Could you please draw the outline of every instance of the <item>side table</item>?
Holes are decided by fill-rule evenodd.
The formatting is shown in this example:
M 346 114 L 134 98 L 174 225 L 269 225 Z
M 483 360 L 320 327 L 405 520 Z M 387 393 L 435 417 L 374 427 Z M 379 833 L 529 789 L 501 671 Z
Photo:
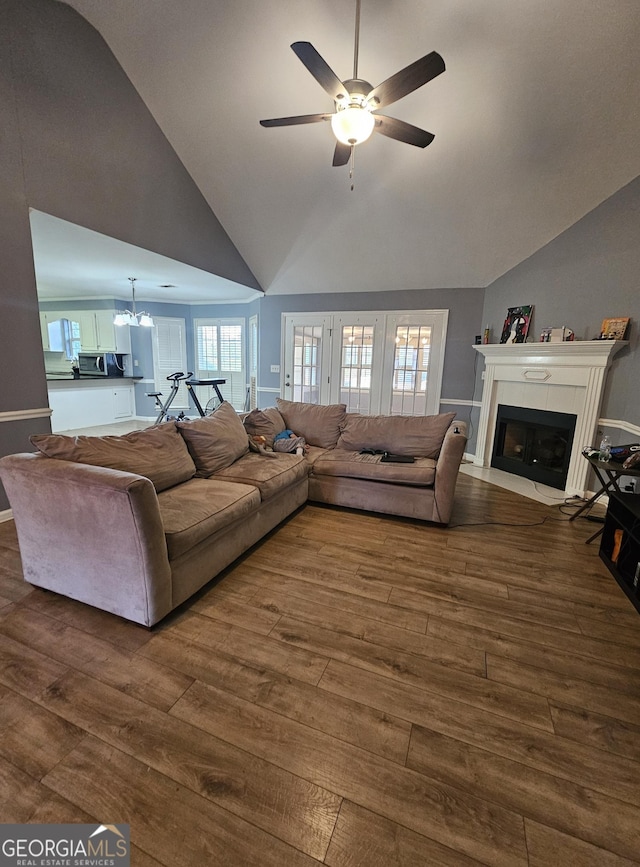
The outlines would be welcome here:
M 595 457 L 590 457 L 583 455 L 592 468 L 600 484 L 601 488 L 572 515 L 568 520 L 573 521 L 589 509 L 598 498 L 604 494 L 614 493 L 619 494 L 624 493 L 620 490 L 618 479 L 623 476 L 632 477 L 640 477 L 640 468 L 624 469 L 622 463 L 612 461 L 604 462 Z M 586 540 L 585 544 L 589 544 L 604 533 L 602 527 Z

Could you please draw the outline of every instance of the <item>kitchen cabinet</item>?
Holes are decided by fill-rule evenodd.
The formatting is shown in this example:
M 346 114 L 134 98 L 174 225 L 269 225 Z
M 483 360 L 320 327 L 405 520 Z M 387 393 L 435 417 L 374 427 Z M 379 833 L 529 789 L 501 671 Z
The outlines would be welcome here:
M 68 317 L 79 323 L 80 329 L 80 335 L 81 351 L 87 351 L 91 352 L 99 350 L 96 325 L 95 314 L 93 311 L 76 310 L 68 314 Z
M 130 331 L 128 326 L 122 326 L 116 327 L 113 323 L 115 314 L 115 310 L 103 310 L 94 312 L 97 340 L 97 347 L 101 352 L 108 351 L 130 354 L 131 350 Z
M 97 311 L 76 311 L 66 313 L 67 318 L 77 321 L 80 325 L 81 343 L 81 351 L 86 352 L 118 352 L 130 355 L 131 349 L 129 327 L 122 327 L 116 328 L 113 324 L 115 310 L 106 309 Z
M 45 312 L 40 312 L 40 325 L 43 350 L 48 351 L 61 351 L 61 347 L 52 347 L 50 343 L 49 329 L 48 325 L 55 321 L 58 321 L 63 318 L 69 318 L 64 312 L 58 311 L 47 311 Z
M 114 379 L 106 378 L 95 380 L 89 379 L 53 381 L 48 382 L 49 405 L 52 409 L 51 424 L 53 433 L 64 431 L 108 425 L 134 416 L 134 386 L 131 380 L 118 381 L 116 386 Z
M 126 354 L 131 354 L 131 340 L 129 327 L 115 327 L 113 321 L 116 313 L 115 309 L 104 309 L 102 310 L 78 310 L 46 311 L 40 312 L 40 321 L 43 350 L 48 351 L 54 349 L 50 344 L 48 324 L 55 320 L 66 319 L 78 323 L 80 335 L 80 349 L 84 352 L 116 352 Z
M 133 389 L 130 385 L 114 388 L 113 391 L 113 406 L 114 418 L 119 420 L 132 417 L 134 413 L 133 406 Z

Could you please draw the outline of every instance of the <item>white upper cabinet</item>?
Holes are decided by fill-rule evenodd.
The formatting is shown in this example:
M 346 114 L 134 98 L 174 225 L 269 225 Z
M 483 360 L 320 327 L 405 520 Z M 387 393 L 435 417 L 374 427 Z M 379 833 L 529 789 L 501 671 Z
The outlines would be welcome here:
M 130 354 L 131 350 L 130 329 L 128 326 L 114 326 L 115 310 L 103 310 L 95 312 L 96 329 L 98 348 L 101 351 L 112 351 L 120 353 Z
M 53 319 L 63 318 L 79 323 L 81 351 L 86 352 L 115 352 L 130 354 L 131 350 L 130 332 L 128 327 L 117 327 L 113 324 L 115 309 L 106 309 L 98 311 L 84 310 L 45 312 L 40 313 L 41 329 L 44 350 L 50 349 L 48 325 Z
M 86 311 L 78 310 L 69 313 L 67 317 L 79 323 L 80 329 L 81 350 L 90 352 L 99 350 L 98 344 L 95 314 L 93 311 Z

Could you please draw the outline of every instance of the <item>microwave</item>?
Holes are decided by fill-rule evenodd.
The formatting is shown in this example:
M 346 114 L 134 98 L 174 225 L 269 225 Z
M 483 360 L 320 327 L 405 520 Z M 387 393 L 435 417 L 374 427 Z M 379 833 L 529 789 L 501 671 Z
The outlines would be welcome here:
M 79 353 L 78 358 L 78 368 L 80 376 L 91 376 L 122 377 L 124 374 L 124 369 L 123 354 L 110 352 L 104 353 Z

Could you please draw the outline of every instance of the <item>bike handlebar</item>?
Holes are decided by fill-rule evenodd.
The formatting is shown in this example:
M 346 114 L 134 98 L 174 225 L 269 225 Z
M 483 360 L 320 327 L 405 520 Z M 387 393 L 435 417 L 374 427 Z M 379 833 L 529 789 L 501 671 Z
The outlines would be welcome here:
M 178 371 L 166 377 L 168 381 L 169 380 L 175 381 L 179 381 L 187 379 L 193 375 L 193 372 L 189 372 L 185 373 L 181 371 Z

